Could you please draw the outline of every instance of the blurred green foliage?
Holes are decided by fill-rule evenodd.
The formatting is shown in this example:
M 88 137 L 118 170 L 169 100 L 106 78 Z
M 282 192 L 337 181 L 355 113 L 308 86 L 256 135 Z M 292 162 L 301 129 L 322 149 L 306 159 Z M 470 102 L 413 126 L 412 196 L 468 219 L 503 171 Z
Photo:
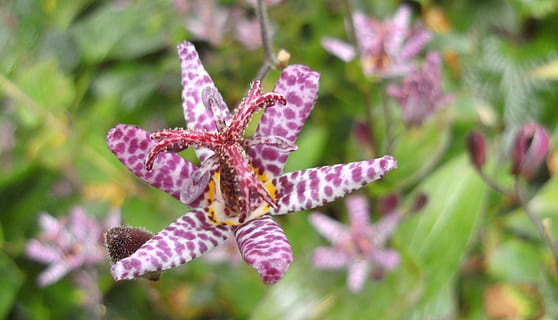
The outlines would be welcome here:
M 507 313 L 502 319 L 558 319 L 556 278 L 552 277 L 552 256 L 517 203 L 490 190 L 476 174 L 465 155 L 464 138 L 472 128 L 482 128 L 489 138 L 489 171 L 499 183 L 510 184 L 508 150 L 514 130 L 528 120 L 536 120 L 558 137 L 556 74 L 558 1 L 410 1 L 418 19 L 437 32 L 428 47 L 444 56 L 443 87 L 454 95 L 454 102 L 419 128 L 404 128 L 396 102 L 389 99 L 397 140 L 392 152 L 400 167 L 363 190 L 372 201 L 397 191 L 408 203 L 419 191 L 429 195 L 425 210 L 405 220 L 390 243 L 403 254 L 400 267 L 380 281 L 369 281 L 359 295 L 350 294 L 345 285 L 346 272 L 316 271 L 311 264 L 312 249 L 324 242 L 311 227 L 304 212 L 279 218 L 293 247 L 295 260 L 285 278 L 274 286 L 265 286 L 249 266 L 208 265 L 199 259 L 165 273 L 158 284 L 141 280 L 116 284 L 110 276 L 108 262 L 101 272 L 99 285 L 103 293 L 102 309 L 106 319 L 378 319 L 472 319 L 492 317 L 495 296 L 519 317 Z M 57 216 L 66 214 L 71 206 L 79 203 L 100 218 L 112 207 L 121 208 L 125 223 L 158 231 L 185 212 L 184 205 L 136 179 L 105 147 L 106 132 L 118 123 L 136 124 L 148 130 L 184 126 L 180 100 L 180 68 L 174 46 L 183 40 L 194 41 L 205 66 L 230 106 L 236 106 L 265 59 L 261 49 L 249 51 L 229 36 L 218 46 L 195 40 L 185 27 L 186 15 L 175 7 L 181 1 L 122 0 L 114 1 L 10 0 L 0 2 L 0 265 L 0 319 L 76 319 L 87 293 L 76 288 L 69 277 L 44 289 L 37 288 L 36 275 L 45 267 L 24 257 L 25 242 L 37 234 L 37 214 L 43 210 Z M 290 63 L 306 64 L 321 73 L 319 100 L 298 140 L 299 150 L 288 159 L 287 171 L 368 158 L 367 149 L 358 143 L 353 132 L 356 121 L 367 121 L 366 95 L 372 100 L 370 114 L 375 120 L 383 117 L 381 102 L 386 99 L 379 91 L 377 83 L 364 78 L 357 60 L 346 64 L 321 49 L 320 38 L 327 35 L 346 39 L 343 0 L 287 1 L 268 10 L 274 28 L 273 45 L 291 52 Z M 556 138 L 547 164 L 528 185 L 530 205 L 540 219 L 549 219 L 552 236 L 558 240 L 556 157 Z M 352 1 L 352 5 L 374 17 L 392 16 L 399 1 Z M 341 220 L 347 220 L 342 200 L 319 209 Z M 385 135 L 385 124 L 378 120 L 373 130 L 380 142 Z M 270 91 L 280 72 L 272 71 L 263 84 Z M 183 153 L 184 157 L 195 160 L 192 150 Z M 224 6 L 236 5 L 236 1 L 221 1 Z M 253 12 L 243 1 L 238 4 Z

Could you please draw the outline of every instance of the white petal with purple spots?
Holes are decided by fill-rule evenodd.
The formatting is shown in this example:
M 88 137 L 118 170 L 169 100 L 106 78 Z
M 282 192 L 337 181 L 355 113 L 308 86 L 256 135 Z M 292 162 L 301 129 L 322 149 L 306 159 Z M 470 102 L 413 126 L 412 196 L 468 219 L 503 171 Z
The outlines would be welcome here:
M 296 211 L 311 209 L 344 196 L 383 176 L 388 171 L 397 167 L 397 162 L 392 156 L 385 156 L 384 157 L 370 160 L 309 169 L 287 173 L 273 180 L 277 190 L 277 202 L 279 207 L 269 212 L 273 215 L 285 214 Z
M 110 149 L 123 164 L 134 174 L 149 184 L 163 191 L 180 200 L 180 194 L 183 183 L 187 178 L 197 167 L 177 154 L 167 153 L 161 154 L 156 160 L 154 166 L 155 170 L 148 172 L 145 168 L 144 162 L 148 151 L 157 143 L 149 138 L 149 133 L 135 126 L 119 124 L 108 132 L 107 139 L 107 143 Z
M 190 212 L 180 218 L 158 233 L 130 256 L 117 262 L 112 266 L 111 271 L 113 277 L 117 280 L 131 279 L 152 272 L 164 270 L 183 264 L 196 258 L 225 240 L 232 234 L 232 227 L 224 225 L 216 226 L 211 222 L 203 209 L 198 209 Z
M 263 114 L 256 132 L 256 136 L 278 136 L 293 144 L 296 139 L 314 106 L 317 100 L 319 87 L 318 83 L 319 79 L 319 74 L 306 66 L 300 65 L 291 65 L 283 71 L 274 89 L 274 92 L 283 95 L 288 103 L 285 106 L 277 103 L 273 106 L 267 108 Z M 268 172 L 272 176 L 277 176 L 281 174 L 288 155 L 271 146 L 259 145 L 249 149 L 249 155 L 252 160 L 252 165 L 256 168 Z
M 251 266 L 256 269 L 266 284 L 271 284 L 276 282 L 281 279 L 293 260 L 293 258 L 290 244 L 284 232 L 278 224 L 269 215 L 264 217 L 250 221 L 239 227 L 235 232 L 238 246 L 245 261 Z
M 188 42 L 184 42 L 177 46 L 178 53 L 181 65 L 182 83 L 182 101 L 184 114 L 188 129 L 199 130 L 205 130 L 209 132 L 216 131 L 216 126 L 213 113 L 204 105 L 203 101 L 202 92 L 211 92 L 214 101 L 217 102 L 216 107 L 220 107 L 220 113 L 225 119 L 225 123 L 231 120 L 231 114 L 223 99 L 215 86 L 213 81 L 203 66 L 194 45 Z M 202 162 L 213 153 L 206 148 L 198 148 L 196 152 L 200 161 Z

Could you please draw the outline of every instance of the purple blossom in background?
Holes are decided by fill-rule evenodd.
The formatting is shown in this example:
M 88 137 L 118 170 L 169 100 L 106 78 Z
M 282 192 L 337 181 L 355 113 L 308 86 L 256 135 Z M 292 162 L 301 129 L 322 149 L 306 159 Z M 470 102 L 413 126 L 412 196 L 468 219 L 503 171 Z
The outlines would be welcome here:
M 550 137 L 546 129 L 534 122 L 529 122 L 521 127 L 517 133 L 513 144 L 512 153 L 512 175 L 522 175 L 529 179 L 544 160 L 546 157 L 550 144 Z
M 261 35 L 260 22 L 255 18 L 251 18 L 241 17 L 236 20 L 235 29 L 235 37 L 237 41 L 249 50 L 254 50 L 262 46 Z
M 250 50 L 254 50 L 262 46 L 261 37 L 260 24 L 258 19 L 247 14 L 245 8 L 238 6 L 221 6 L 216 0 L 195 0 L 188 3 L 175 2 L 175 7 L 179 10 L 188 12 L 185 26 L 194 39 L 208 42 L 215 46 L 225 43 L 226 36 L 231 33 L 238 42 Z M 281 1 L 273 0 L 275 1 L 266 1 L 268 7 L 279 4 Z M 251 6 L 256 6 L 256 1 L 246 1 Z
M 71 210 L 70 215 L 56 218 L 46 213 L 41 213 L 39 217 L 39 223 L 41 231 L 37 238 L 29 240 L 26 247 L 26 255 L 32 259 L 48 265 L 48 268 L 39 275 L 38 282 L 42 288 L 56 282 L 71 271 L 94 266 L 103 262 L 105 258 L 102 236 L 107 229 L 120 223 L 120 211 L 114 211 L 109 214 L 105 221 L 101 224 L 91 217 L 87 213 L 82 207 L 76 207 Z
M 357 195 L 346 198 L 346 204 L 349 215 L 349 227 L 325 215 L 315 212 L 310 214 L 310 222 L 322 236 L 332 243 L 333 247 L 319 247 L 314 251 L 313 262 L 316 267 L 323 269 L 348 269 L 348 276 L 347 283 L 350 291 L 355 293 L 360 291 L 371 272 L 381 272 L 394 269 L 399 263 L 399 253 L 392 249 L 385 249 L 384 247 L 389 237 L 395 230 L 399 223 L 400 215 L 395 211 L 383 217 L 374 224 L 370 224 L 368 204 L 364 196 Z
M 203 256 L 205 262 L 218 264 L 219 263 L 227 263 L 234 266 L 238 265 L 242 261 L 242 257 L 237 244 L 233 238 L 228 238 L 212 250 Z
M 222 43 L 225 34 L 229 29 L 228 22 L 231 15 L 231 11 L 218 5 L 215 0 L 195 0 L 188 4 L 188 6 L 190 13 L 186 21 L 186 28 L 192 35 L 194 39 L 206 41 L 213 45 L 218 45 Z
M 427 55 L 423 64 L 422 68 L 414 67 L 404 80 L 400 87 L 394 86 L 387 87 L 387 93 L 398 101 L 402 109 L 403 117 L 406 124 L 410 126 L 419 126 L 436 111 L 446 105 L 453 100 L 452 96 L 442 92 L 441 83 L 441 57 L 436 53 L 431 52 Z
M 110 149 L 129 170 L 148 183 L 171 195 L 193 209 L 161 231 L 130 256 L 115 263 L 110 271 L 116 280 L 131 279 L 147 273 L 173 268 L 200 256 L 232 236 L 236 242 L 244 260 L 258 271 L 265 283 L 273 283 L 281 279 L 292 261 L 291 247 L 283 231 L 271 216 L 309 209 L 325 204 L 358 189 L 396 167 L 396 162 L 390 155 L 377 159 L 292 172 L 283 173 L 288 152 L 296 149 L 294 143 L 317 99 L 319 74 L 302 65 L 293 65 L 285 68 L 272 92 L 262 93 L 259 82 L 254 82 L 247 96 L 232 114 L 204 68 L 193 45 L 187 42 L 177 46 L 182 69 L 183 109 L 188 129 L 163 130 L 151 134 L 135 126 L 119 124 L 108 133 L 107 142 Z M 244 131 L 253 113 L 265 109 L 254 137 L 244 138 Z M 196 147 L 196 153 L 201 163 L 200 168 L 175 153 L 190 146 Z
M 352 16 L 356 39 L 356 47 L 339 39 L 328 37 L 322 38 L 321 43 L 325 49 L 345 62 L 349 62 L 359 54 L 364 74 L 370 77 L 391 77 L 405 74 L 411 70 L 412 64 L 411 60 L 420 52 L 431 38 L 430 32 L 420 25 L 410 27 L 411 15 L 411 9 L 404 5 L 399 7 L 393 18 L 387 20 L 382 23 L 374 19 L 369 18 L 361 12 L 354 12 Z

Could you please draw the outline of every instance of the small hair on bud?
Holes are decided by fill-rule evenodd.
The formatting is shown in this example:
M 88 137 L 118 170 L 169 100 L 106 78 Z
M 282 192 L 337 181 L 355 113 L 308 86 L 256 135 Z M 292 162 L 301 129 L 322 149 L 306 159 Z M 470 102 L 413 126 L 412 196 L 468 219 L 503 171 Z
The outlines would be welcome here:
M 110 259 L 113 264 L 131 255 L 141 247 L 142 245 L 153 237 L 152 233 L 140 228 L 128 226 L 117 226 L 108 230 L 104 235 L 107 252 Z
M 468 153 L 471 161 L 477 170 L 482 170 L 486 160 L 486 147 L 485 136 L 480 132 L 475 130 L 471 132 L 467 138 L 466 144 Z

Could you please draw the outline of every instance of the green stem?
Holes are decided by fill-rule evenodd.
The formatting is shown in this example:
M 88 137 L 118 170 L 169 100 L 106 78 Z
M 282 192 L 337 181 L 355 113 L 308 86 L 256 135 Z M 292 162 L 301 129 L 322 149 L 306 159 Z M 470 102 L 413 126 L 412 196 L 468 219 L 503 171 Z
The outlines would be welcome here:
M 535 215 L 530 209 L 527 202 L 524 197 L 524 194 L 521 188 L 519 177 L 516 177 L 515 181 L 515 195 L 521 206 L 529 218 L 531 222 L 535 227 L 541 237 L 545 242 L 547 246 L 550 250 L 553 257 L 553 267 L 554 275 L 555 279 L 558 279 L 558 250 L 549 233 L 546 232 L 544 227 L 541 221 Z
M 512 190 L 507 189 L 499 184 L 494 180 L 491 178 L 481 169 L 482 170 L 477 170 L 477 171 L 484 182 L 490 187 L 499 193 L 507 196 L 514 197 L 516 196 Z
M 382 101 L 382 106 L 386 133 L 385 144 L 384 151 L 385 149 L 385 154 L 391 154 L 394 144 L 394 139 L 392 121 L 392 117 L 390 107 L 388 101 L 388 97 L 386 93 L 385 86 L 386 88 L 385 80 L 380 80 L 380 85 L 378 86 L 380 89 L 380 93 Z

